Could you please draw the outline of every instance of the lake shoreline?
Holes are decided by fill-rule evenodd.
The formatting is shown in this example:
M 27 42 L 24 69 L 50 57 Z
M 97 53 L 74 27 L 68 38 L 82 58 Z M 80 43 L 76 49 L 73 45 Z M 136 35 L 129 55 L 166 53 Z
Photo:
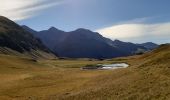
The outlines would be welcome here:
M 91 65 L 87 65 L 81 68 L 83 70 L 112 70 L 116 69 L 125 68 L 129 67 L 129 64 L 125 63 L 115 63 L 111 64 L 103 64 Z

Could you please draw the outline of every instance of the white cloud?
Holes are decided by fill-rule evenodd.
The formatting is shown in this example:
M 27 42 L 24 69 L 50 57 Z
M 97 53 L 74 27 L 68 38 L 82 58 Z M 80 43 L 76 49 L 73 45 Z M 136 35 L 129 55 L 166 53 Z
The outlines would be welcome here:
M 13 20 L 21 20 L 29 18 L 37 15 L 40 10 L 55 6 L 56 5 L 63 3 L 60 1 L 62 0 L 57 0 L 49 2 L 51 0 L 0 0 L 0 5 L 1 9 L 0 10 L 0 14 L 1 16 L 5 16 Z
M 114 39 L 119 39 L 125 41 L 141 43 L 142 42 L 148 42 L 165 43 L 170 42 L 170 22 L 168 22 L 166 23 L 149 24 L 124 24 L 116 25 L 112 26 L 97 30 L 97 32 L 98 32 L 102 35 L 109 38 Z

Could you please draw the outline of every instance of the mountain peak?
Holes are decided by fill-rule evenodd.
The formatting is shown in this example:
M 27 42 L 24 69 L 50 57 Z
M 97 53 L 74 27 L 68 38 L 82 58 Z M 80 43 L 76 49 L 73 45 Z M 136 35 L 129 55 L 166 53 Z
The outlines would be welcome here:
M 123 42 L 121 41 L 117 39 L 116 39 L 112 42 L 120 43 L 118 42 Z
M 93 32 L 89 30 L 84 28 L 80 28 L 74 31 L 83 32 Z
M 155 43 L 151 42 L 147 42 L 142 44 L 149 44 L 158 45 Z
M 52 26 L 53 27 L 51 27 L 47 30 L 58 30 L 58 29 Z
M 48 31 L 53 32 L 65 32 L 63 31 L 58 29 L 52 26 L 52 27 L 49 28 Z
M 153 49 L 157 48 L 159 45 L 152 42 L 145 42 L 147 43 L 140 44 L 138 45 L 144 46 L 144 47 L 152 50 Z

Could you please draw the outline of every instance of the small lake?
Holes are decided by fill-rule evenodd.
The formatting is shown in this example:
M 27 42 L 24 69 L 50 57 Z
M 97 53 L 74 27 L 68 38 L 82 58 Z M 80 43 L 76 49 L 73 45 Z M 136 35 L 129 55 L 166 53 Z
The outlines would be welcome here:
M 116 69 L 125 68 L 129 67 L 129 65 L 125 63 L 117 63 L 113 64 L 102 64 L 92 65 L 88 65 L 84 67 L 81 68 L 84 70 L 97 70 L 95 69 L 104 70 L 111 70 Z
M 116 69 L 123 68 L 127 68 L 129 65 L 125 63 L 117 63 L 115 64 L 105 64 L 101 65 L 102 67 L 98 69 Z

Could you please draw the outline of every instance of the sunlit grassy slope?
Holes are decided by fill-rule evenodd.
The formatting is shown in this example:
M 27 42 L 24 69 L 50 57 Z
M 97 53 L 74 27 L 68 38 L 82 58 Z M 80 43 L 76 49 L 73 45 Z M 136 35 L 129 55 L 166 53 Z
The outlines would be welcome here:
M 139 56 L 134 56 L 126 58 L 118 58 L 109 60 L 101 61 L 85 59 L 55 60 L 39 60 L 37 61 L 27 58 L 3 55 L 0 55 L 0 100 L 59 100 L 94 100 L 153 100 L 157 99 L 160 100 L 165 100 L 170 98 L 170 45 L 163 45 L 155 51 Z M 106 63 L 112 63 L 115 62 L 127 62 L 131 66 L 125 69 L 109 70 L 81 70 L 80 67 L 91 64 Z

